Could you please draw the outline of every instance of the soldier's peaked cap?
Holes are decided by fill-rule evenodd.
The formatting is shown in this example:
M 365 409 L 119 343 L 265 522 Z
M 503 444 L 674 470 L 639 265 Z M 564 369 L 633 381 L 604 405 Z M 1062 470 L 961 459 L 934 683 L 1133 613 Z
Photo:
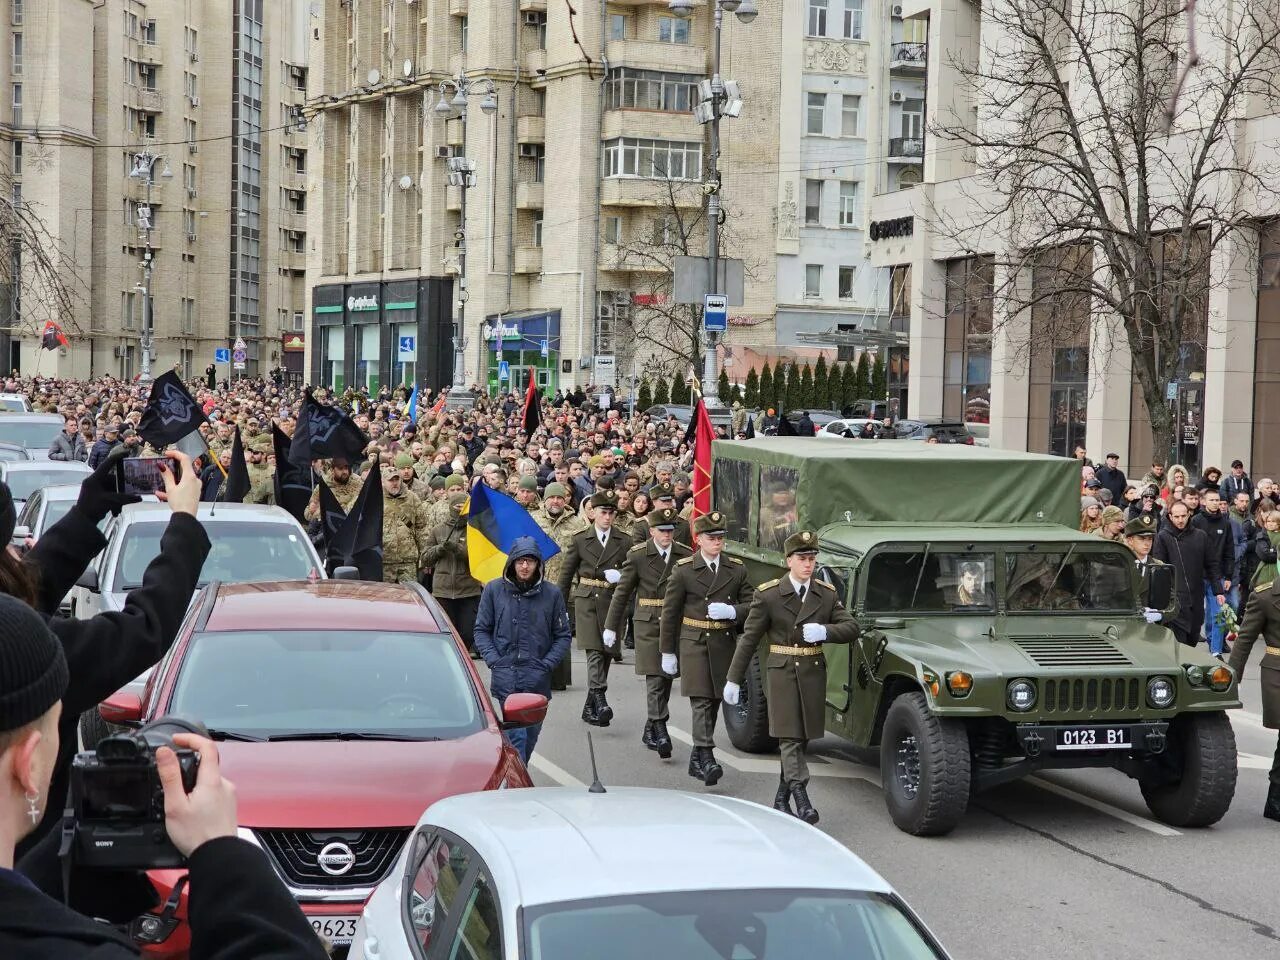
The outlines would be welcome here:
M 617 493 L 611 489 L 604 489 L 595 493 L 590 499 L 590 505 L 593 509 L 602 507 L 616 510 L 617 506 Z
M 1156 524 L 1154 518 L 1149 514 L 1144 513 L 1128 521 L 1124 529 L 1124 536 L 1145 536 L 1154 537 L 1156 530 Z
M 652 512 L 649 516 L 651 528 L 657 530 L 672 531 L 676 528 L 679 517 L 679 513 L 673 508 L 664 508 Z
M 694 533 L 698 535 L 724 535 L 727 527 L 725 514 L 718 511 L 713 511 L 697 518 L 694 523 Z
M 818 548 L 818 537 L 813 531 L 803 530 L 795 533 L 788 537 L 784 543 L 784 555 L 788 557 L 794 554 L 809 554 L 816 555 Z

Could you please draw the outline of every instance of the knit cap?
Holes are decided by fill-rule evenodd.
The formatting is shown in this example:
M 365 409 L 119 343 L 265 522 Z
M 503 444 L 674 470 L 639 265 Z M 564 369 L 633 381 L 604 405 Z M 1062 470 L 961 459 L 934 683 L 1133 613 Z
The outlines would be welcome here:
M 69 674 L 61 644 L 35 610 L 16 598 L 0 594 L 0 733 L 16 730 L 40 717 L 63 697 L 69 681 Z

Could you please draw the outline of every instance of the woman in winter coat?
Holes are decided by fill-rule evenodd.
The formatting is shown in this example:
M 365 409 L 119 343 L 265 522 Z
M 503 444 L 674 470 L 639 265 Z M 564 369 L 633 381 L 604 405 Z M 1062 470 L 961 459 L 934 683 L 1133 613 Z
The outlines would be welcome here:
M 1275 580 L 1280 570 L 1278 566 L 1280 543 L 1280 511 L 1271 510 L 1259 513 L 1258 526 L 1254 534 L 1252 547 L 1256 561 L 1249 586 L 1251 588 L 1269 584 Z

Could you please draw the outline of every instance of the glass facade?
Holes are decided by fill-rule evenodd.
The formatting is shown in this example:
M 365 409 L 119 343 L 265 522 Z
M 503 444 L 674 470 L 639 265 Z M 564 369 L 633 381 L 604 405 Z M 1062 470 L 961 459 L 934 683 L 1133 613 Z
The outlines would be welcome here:
M 338 392 L 344 391 L 347 385 L 344 367 L 345 329 L 341 326 L 322 327 L 322 382 L 331 386 Z
M 356 349 L 354 379 L 354 387 L 367 387 L 371 394 L 377 391 L 380 384 L 379 369 L 380 356 L 379 343 L 381 328 L 378 324 L 364 324 L 356 328 Z
M 943 408 L 944 417 L 962 419 L 967 423 L 986 424 L 990 422 L 991 356 L 994 264 L 989 256 L 948 261 L 946 271 L 946 303 Z
M 558 374 L 560 355 L 560 315 L 558 311 L 513 317 L 489 317 L 480 330 L 486 346 L 487 365 L 485 382 L 490 394 L 509 391 L 521 392 L 527 390 L 530 379 L 534 378 L 544 393 L 554 392 L 558 387 Z M 507 378 L 501 378 L 502 362 L 507 364 Z M 544 340 L 546 344 L 546 356 L 542 356 Z
M 230 336 L 246 339 L 248 356 L 245 375 L 252 376 L 259 374 L 260 298 L 261 270 L 260 250 L 261 232 L 261 204 L 263 29 L 263 0 L 234 0 L 231 141 L 232 159 L 230 251 Z

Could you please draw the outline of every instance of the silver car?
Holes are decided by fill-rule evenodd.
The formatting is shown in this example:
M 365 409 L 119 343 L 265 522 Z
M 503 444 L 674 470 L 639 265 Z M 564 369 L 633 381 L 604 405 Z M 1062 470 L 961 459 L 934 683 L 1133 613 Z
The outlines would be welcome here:
M 8 486 L 17 510 L 21 511 L 23 505 L 36 491 L 52 485 L 79 484 L 92 472 L 86 464 L 76 461 L 52 461 L 45 459 L 0 461 L 0 477 Z

